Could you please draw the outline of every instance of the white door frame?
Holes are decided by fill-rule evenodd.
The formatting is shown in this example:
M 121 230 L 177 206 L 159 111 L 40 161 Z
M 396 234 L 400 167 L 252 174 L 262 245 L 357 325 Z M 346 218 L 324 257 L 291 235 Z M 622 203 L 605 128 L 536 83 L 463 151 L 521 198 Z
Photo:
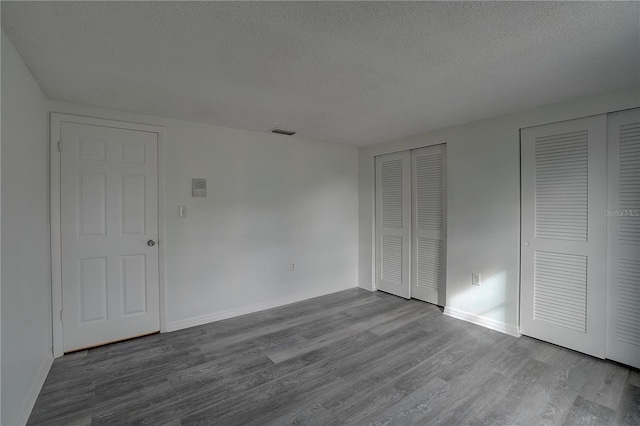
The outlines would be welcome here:
M 165 252 L 164 183 L 164 127 L 133 123 L 51 112 L 50 152 L 50 209 L 51 231 L 51 258 L 52 314 L 52 330 L 53 356 L 57 358 L 63 355 L 63 325 L 60 313 L 62 309 L 62 285 L 61 218 L 60 214 L 61 200 L 61 157 L 58 147 L 60 136 L 61 123 L 66 122 L 156 133 L 158 145 L 158 255 L 158 266 L 160 309 L 160 332 L 167 332 L 167 307 L 165 271 Z
M 372 212 L 371 237 L 371 272 L 372 276 L 371 291 L 378 291 L 376 275 L 377 263 L 377 246 L 376 242 L 377 228 L 377 221 L 376 200 L 377 196 L 376 173 L 376 157 L 383 155 L 396 153 L 404 151 L 410 151 L 437 145 L 446 145 L 448 141 L 438 139 L 427 143 L 422 143 L 414 147 L 411 146 L 401 149 L 384 150 L 378 153 L 372 154 L 369 160 L 372 164 L 371 189 L 372 194 L 370 207 Z M 445 227 L 444 231 L 445 239 L 445 298 L 446 296 L 447 273 L 448 273 L 446 261 L 447 252 L 446 245 L 448 233 L 448 227 L 447 223 L 448 213 L 448 206 L 445 201 L 444 217 L 445 215 Z M 448 198 L 448 184 L 446 184 L 444 189 L 446 201 Z M 447 171 L 444 177 L 446 183 L 447 181 Z M 408 296 L 411 297 L 411 292 Z

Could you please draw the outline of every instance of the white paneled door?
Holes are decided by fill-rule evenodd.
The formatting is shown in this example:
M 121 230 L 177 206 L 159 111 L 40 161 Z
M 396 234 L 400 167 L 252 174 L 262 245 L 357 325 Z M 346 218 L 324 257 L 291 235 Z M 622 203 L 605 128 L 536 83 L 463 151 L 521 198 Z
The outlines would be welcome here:
M 75 123 L 61 122 L 61 228 L 63 327 L 63 346 L 65 352 L 159 331 L 158 250 L 157 246 L 158 224 L 157 189 L 157 133 Z
M 445 304 L 445 222 L 446 218 L 445 195 L 446 189 L 445 176 L 445 153 L 446 145 L 440 144 L 411 151 L 412 185 L 412 260 L 411 297 L 442 306 Z
M 608 239 L 608 256 L 607 337 L 606 354 L 608 358 L 640 368 L 640 108 L 608 115 L 608 207 L 607 211 Z
M 411 215 L 410 202 L 411 196 L 410 155 L 409 151 L 376 156 L 376 289 L 406 298 L 410 298 L 410 261 L 411 239 Z
M 606 279 L 606 223 L 604 216 L 606 205 L 606 115 L 581 119 L 524 129 L 521 134 L 522 234 L 521 261 L 521 333 L 602 358 L 605 354 Z

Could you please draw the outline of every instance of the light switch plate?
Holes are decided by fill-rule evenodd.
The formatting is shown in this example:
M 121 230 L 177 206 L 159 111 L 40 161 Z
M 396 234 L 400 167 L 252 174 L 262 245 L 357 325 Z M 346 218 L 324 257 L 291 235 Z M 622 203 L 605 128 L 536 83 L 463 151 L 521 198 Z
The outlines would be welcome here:
M 472 273 L 472 285 L 475 285 L 480 286 L 481 284 L 481 277 L 480 273 Z

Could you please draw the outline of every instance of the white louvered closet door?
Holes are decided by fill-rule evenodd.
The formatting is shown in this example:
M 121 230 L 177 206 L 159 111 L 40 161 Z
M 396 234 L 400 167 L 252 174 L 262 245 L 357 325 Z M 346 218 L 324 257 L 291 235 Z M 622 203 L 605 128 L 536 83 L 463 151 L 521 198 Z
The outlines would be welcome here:
M 410 244 L 411 224 L 410 201 L 410 152 L 404 152 L 376 156 L 376 289 L 406 298 L 410 298 Z
M 521 333 L 601 358 L 605 355 L 606 276 L 606 222 L 603 215 L 606 205 L 606 116 L 602 115 L 525 129 L 521 133 L 522 236 L 521 257 Z
M 412 181 L 412 219 L 413 224 L 412 237 L 412 262 L 411 297 L 441 306 L 445 304 L 445 216 L 446 207 L 445 192 L 446 184 L 445 159 L 446 145 L 442 144 L 419 149 L 411 151 Z
M 606 352 L 607 358 L 640 368 L 640 108 L 608 115 L 608 208 L 607 212 L 608 238 L 608 256 L 607 339 Z

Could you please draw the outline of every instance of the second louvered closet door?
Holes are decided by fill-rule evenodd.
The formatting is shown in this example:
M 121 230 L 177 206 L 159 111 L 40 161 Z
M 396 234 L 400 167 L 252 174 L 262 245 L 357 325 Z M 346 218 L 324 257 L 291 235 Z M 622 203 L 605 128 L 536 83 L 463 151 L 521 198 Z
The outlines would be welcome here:
M 608 260 L 607 358 L 640 368 L 640 108 L 608 115 L 608 208 L 607 212 L 608 236 Z
M 521 182 L 522 216 L 521 279 L 521 330 L 523 334 L 603 358 L 605 353 L 606 277 L 606 223 L 603 218 L 606 207 L 606 115 L 598 116 L 524 129 L 521 135 Z
M 408 151 L 377 156 L 375 165 L 376 185 L 376 289 L 384 291 L 405 298 L 410 298 L 410 237 L 411 233 L 410 192 L 411 185 L 410 176 L 410 155 Z
M 412 177 L 412 213 L 413 217 L 412 242 L 412 268 L 411 297 L 442 306 L 445 306 L 445 222 L 446 218 L 445 197 L 445 164 L 445 151 L 446 145 L 440 144 L 411 151 Z

